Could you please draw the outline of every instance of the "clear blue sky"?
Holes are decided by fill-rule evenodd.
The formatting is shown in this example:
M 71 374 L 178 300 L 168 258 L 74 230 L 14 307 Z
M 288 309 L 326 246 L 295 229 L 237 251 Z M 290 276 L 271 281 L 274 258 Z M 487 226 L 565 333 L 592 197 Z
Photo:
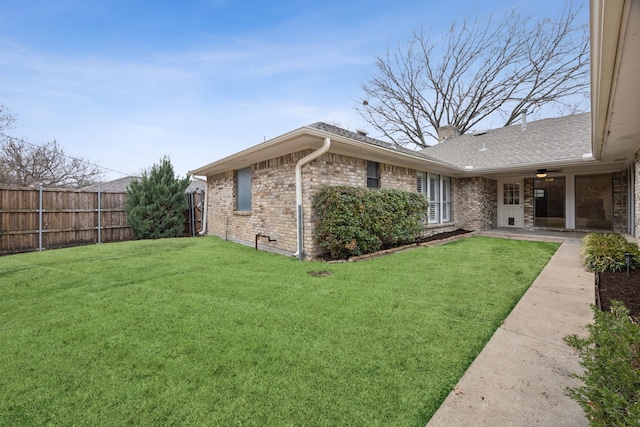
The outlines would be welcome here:
M 362 96 L 360 87 L 375 71 L 375 57 L 406 42 L 421 25 L 437 34 L 446 30 L 455 20 L 467 16 L 500 15 L 517 6 L 522 13 L 536 17 L 557 15 L 565 4 L 560 0 L 498 0 L 491 2 L 476 0 L 399 0 L 249 1 L 217 0 L 1 0 L 0 7 L 0 100 L 18 120 L 8 133 L 38 143 L 55 139 L 69 153 L 126 174 L 136 174 L 168 155 L 179 175 L 301 126 L 318 121 L 331 121 L 349 129 L 364 128 L 376 135 L 354 109 L 355 100 Z M 584 2 L 583 21 L 588 22 L 587 1 L 575 0 L 576 7 Z M 109 171 L 107 178 L 114 179 L 122 176 Z

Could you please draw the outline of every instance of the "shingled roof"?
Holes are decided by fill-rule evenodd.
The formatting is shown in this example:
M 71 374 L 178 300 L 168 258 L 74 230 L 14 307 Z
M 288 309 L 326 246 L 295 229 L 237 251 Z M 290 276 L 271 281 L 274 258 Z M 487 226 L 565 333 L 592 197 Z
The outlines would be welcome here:
M 450 166 L 454 166 L 454 164 L 432 156 L 430 154 L 423 151 L 416 151 L 387 142 L 372 138 L 363 133 L 350 131 L 339 127 L 322 122 L 316 122 L 306 127 L 322 130 L 337 135 L 355 140 L 372 145 L 392 150 L 422 158 L 439 163 L 442 163 Z
M 473 170 L 505 168 L 538 163 L 542 164 L 554 161 L 582 159 L 584 155 L 591 152 L 591 113 L 585 113 L 529 122 L 523 131 L 521 124 L 458 136 L 422 150 L 423 154 L 463 169 L 473 166 Z

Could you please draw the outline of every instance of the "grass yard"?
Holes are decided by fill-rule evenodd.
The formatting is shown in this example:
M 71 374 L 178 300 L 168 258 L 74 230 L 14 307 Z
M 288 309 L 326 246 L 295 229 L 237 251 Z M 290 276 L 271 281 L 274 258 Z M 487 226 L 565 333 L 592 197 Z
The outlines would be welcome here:
M 0 257 L 0 426 L 128 425 L 289 426 L 424 426 L 463 373 L 556 250 L 559 244 L 473 237 L 432 248 L 422 248 L 355 263 L 332 264 L 308 263 L 209 237 L 116 243 Z M 307 272 L 329 270 L 334 275 L 315 277 Z

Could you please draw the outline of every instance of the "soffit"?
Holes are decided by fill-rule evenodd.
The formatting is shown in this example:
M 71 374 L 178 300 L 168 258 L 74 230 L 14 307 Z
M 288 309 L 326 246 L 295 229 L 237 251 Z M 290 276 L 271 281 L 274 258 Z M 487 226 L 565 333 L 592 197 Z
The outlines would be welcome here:
M 594 116 L 594 154 L 599 160 L 614 161 L 631 160 L 640 145 L 640 0 L 628 0 L 624 2 L 604 2 L 593 0 L 592 5 L 592 47 L 595 51 L 592 57 L 592 109 Z

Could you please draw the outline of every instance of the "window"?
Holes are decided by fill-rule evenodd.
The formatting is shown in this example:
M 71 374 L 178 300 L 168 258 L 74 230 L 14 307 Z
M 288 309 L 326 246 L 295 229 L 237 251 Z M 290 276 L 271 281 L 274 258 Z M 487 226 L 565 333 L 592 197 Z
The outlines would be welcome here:
M 370 161 L 367 161 L 367 188 L 380 188 L 379 171 L 379 163 Z
M 240 169 L 236 171 L 236 209 L 239 211 L 251 211 L 251 169 L 249 166 L 248 168 Z
M 611 174 L 600 174 L 602 175 L 575 176 L 575 200 L 576 228 L 599 229 L 605 229 L 609 230 L 613 228 L 613 179 Z
M 451 212 L 451 177 L 441 176 L 442 192 L 441 190 L 442 210 L 442 222 L 448 222 L 452 221 Z
M 429 200 L 429 210 L 428 215 L 429 219 L 429 223 L 442 223 L 452 221 L 451 184 L 451 178 L 446 176 L 422 172 L 418 172 L 417 177 L 417 192 L 426 195 Z
M 440 189 L 440 175 L 428 174 L 428 179 L 429 187 L 428 185 L 429 194 L 428 192 L 429 202 L 429 223 L 439 223 L 440 221 L 441 194 Z
M 565 184 L 565 177 L 549 177 L 545 179 L 534 179 L 534 193 L 535 197 L 534 206 L 534 227 L 551 227 L 564 228 L 566 223 L 565 212 L 566 197 Z
M 520 205 L 519 195 L 520 197 L 519 183 L 505 183 L 503 186 L 503 205 Z

